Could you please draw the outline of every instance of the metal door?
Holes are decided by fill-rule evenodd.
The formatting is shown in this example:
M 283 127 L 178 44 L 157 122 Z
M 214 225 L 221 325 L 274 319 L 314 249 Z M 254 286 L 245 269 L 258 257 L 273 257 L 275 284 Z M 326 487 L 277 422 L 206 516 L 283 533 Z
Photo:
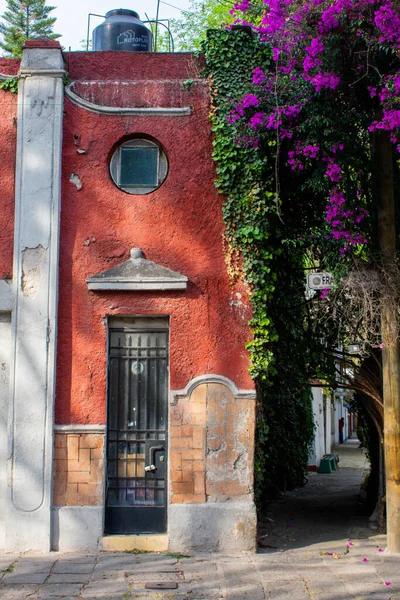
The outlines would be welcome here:
M 107 440 L 107 483 L 105 529 L 106 534 L 161 533 L 166 531 L 167 454 L 168 392 L 168 330 L 141 330 L 126 327 L 109 329 L 108 433 Z

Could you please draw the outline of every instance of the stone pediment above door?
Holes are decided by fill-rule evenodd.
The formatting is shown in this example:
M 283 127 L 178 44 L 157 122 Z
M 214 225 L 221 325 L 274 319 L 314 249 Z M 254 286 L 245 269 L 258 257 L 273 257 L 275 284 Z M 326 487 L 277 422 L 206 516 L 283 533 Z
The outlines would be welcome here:
M 88 289 L 92 291 L 105 291 L 109 290 L 120 291 L 148 291 L 187 290 L 188 279 L 185 275 L 171 270 L 157 263 L 147 260 L 144 256 L 140 248 L 132 248 L 130 258 L 117 266 L 94 275 L 87 279 Z

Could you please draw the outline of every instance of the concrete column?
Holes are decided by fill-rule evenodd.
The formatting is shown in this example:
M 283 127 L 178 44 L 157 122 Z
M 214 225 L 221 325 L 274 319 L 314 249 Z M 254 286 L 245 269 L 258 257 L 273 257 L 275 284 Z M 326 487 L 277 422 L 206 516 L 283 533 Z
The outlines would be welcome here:
M 62 136 L 64 65 L 60 46 L 57 41 L 28 41 L 23 51 L 18 96 L 18 126 L 16 172 L 16 194 L 13 286 L 15 303 L 12 319 L 12 355 L 10 384 L 10 405 L 8 435 L 9 444 L 8 476 L 9 490 L 6 517 L 6 551 L 50 551 L 51 497 L 53 442 L 53 410 L 54 404 L 58 285 L 61 150 Z
M 325 434 L 326 438 L 325 439 L 325 446 L 327 454 L 331 453 L 332 443 L 332 434 L 331 430 L 332 426 L 331 421 L 331 404 L 332 400 L 330 396 L 326 396 L 326 413 Z
M 11 312 L 2 312 L 0 303 L 0 507 L 5 506 L 7 495 L 7 426 L 9 398 L 9 369 L 10 357 L 11 327 Z M 5 544 L 5 514 L 3 510 L 0 510 L 0 549 L 3 549 Z
M 323 392 L 322 388 L 312 387 L 312 403 L 315 428 L 315 434 L 309 459 L 309 465 L 319 467 L 322 456 L 325 454 L 325 429 L 323 407 Z

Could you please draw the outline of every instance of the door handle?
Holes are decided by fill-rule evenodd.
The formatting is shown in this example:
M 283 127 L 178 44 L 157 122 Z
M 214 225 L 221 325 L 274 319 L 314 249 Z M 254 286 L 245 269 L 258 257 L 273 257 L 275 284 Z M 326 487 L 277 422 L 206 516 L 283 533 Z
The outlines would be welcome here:
M 152 472 L 156 471 L 157 468 L 156 467 L 154 464 L 149 465 L 145 466 L 145 472 Z
M 145 467 L 145 472 L 153 472 L 157 470 L 157 468 L 154 463 L 154 454 L 156 450 L 164 450 L 164 446 L 162 445 L 158 445 L 160 446 L 152 446 L 150 449 L 149 455 L 150 461 L 149 459 L 150 464 L 146 466 Z

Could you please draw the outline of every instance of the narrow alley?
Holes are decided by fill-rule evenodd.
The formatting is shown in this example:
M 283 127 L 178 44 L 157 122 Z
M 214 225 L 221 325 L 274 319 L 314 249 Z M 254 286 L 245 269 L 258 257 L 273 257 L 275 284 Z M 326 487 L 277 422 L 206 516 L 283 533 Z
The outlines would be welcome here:
M 332 453 L 339 456 L 339 469 L 330 474 L 308 473 L 308 482 L 304 487 L 287 493 L 280 501 L 270 507 L 260 525 L 260 551 L 279 550 L 310 547 L 316 544 L 355 537 L 366 537 L 372 534 L 366 518 L 357 519 L 357 506 L 360 499 L 360 489 L 369 469 L 369 464 L 364 450 L 359 448 L 360 444 L 356 438 L 334 448 Z

